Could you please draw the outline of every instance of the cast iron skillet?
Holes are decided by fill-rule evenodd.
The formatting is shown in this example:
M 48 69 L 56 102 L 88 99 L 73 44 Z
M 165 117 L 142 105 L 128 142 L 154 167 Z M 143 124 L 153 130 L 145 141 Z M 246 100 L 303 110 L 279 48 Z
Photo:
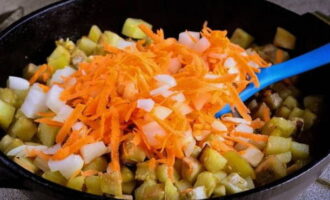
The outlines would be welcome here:
M 0 34 L 0 82 L 3 87 L 9 75 L 21 75 L 22 68 L 29 62 L 33 62 L 39 64 L 43 63 L 54 47 L 54 40 L 61 38 L 69 38 L 75 40 L 87 32 L 92 24 L 98 24 L 103 30 L 107 29 L 119 33 L 124 20 L 128 17 L 142 18 L 154 25 L 155 28 L 164 28 L 166 35 L 176 37 L 178 33 L 186 29 L 199 31 L 203 23 L 207 19 L 211 28 L 226 29 L 231 33 L 237 26 L 246 30 L 254 36 L 258 44 L 263 44 L 271 42 L 277 26 L 283 27 L 297 36 L 297 48 L 290 55 L 298 55 L 329 42 L 330 30 L 328 26 L 309 14 L 301 16 L 265 1 L 246 1 L 206 0 L 195 3 L 191 1 L 165 0 L 130 1 L 120 0 L 107 1 L 103 0 L 69 0 L 53 4 L 29 15 L 15 23 Z M 220 199 L 288 199 L 293 197 L 317 178 L 330 159 L 329 152 L 329 137 L 327 125 L 330 121 L 327 116 L 322 116 L 320 123 L 315 129 L 308 140 L 310 144 L 313 157 L 312 162 L 299 171 L 273 183 L 244 192 Z M 109 198 L 92 195 L 72 190 L 52 183 L 23 169 L 7 158 L 4 154 L 0 153 L 0 187 L 19 188 L 23 190 L 34 199 L 109 199 Z M 330 74 L 330 70 L 327 66 L 318 70 L 305 74 L 301 79 L 300 84 L 304 94 L 323 94 L 327 99 L 330 92 L 326 83 Z M 330 109 L 325 108 L 325 113 L 329 113 Z M 1 136 L 5 133 L 1 132 Z

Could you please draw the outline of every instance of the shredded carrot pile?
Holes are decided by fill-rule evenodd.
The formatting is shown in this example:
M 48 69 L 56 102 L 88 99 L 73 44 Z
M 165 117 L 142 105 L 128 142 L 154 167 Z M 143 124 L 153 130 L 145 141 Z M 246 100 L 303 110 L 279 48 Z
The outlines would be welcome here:
M 111 161 L 109 165 L 110 169 L 116 171 L 120 170 L 120 148 L 122 143 L 129 139 L 134 138 L 134 144 L 138 145 L 146 151 L 150 160 L 168 164 L 171 175 L 175 159 L 186 157 L 189 153 L 188 148 L 191 143 L 201 146 L 207 144 L 218 151 L 222 152 L 235 150 L 234 145 L 240 143 L 250 146 L 255 146 L 242 138 L 258 141 L 267 141 L 267 136 L 241 131 L 235 131 L 235 127 L 240 124 L 247 124 L 253 128 L 260 128 L 265 121 L 269 120 L 269 110 L 263 110 L 263 119 L 252 121 L 249 110 L 241 100 L 239 94 L 247 85 L 251 83 L 258 87 L 259 83 L 256 74 L 261 68 L 269 66 L 257 53 L 249 52 L 234 44 L 226 36 L 226 31 L 212 30 L 205 25 L 200 34 L 210 42 L 209 48 L 202 52 L 198 52 L 183 45 L 173 38 L 165 38 L 162 29 L 155 33 L 145 25 L 140 25 L 141 30 L 154 41 L 150 45 L 145 45 L 143 40 L 137 42 L 136 46 L 120 49 L 104 44 L 104 48 L 107 53 L 101 56 L 95 56 L 87 62 L 80 63 L 78 70 L 63 83 L 59 84 L 64 90 L 61 95 L 61 99 L 74 109 L 70 117 L 62 124 L 47 118 L 37 119 L 38 122 L 61 127 L 56 139 L 56 143 L 62 143 L 62 148 L 50 158 L 56 160 L 62 159 L 71 154 L 78 153 L 81 147 L 87 144 L 99 141 L 103 141 L 111 150 Z M 148 111 L 138 108 L 137 103 L 138 99 L 152 99 L 155 103 L 153 107 L 160 106 L 165 107 L 171 110 L 171 114 L 165 119 L 160 119 L 154 110 Z M 151 95 L 156 90 L 162 87 L 154 77 L 160 74 L 169 74 L 176 80 L 176 85 L 168 89 L 166 94 Z M 233 114 L 228 114 L 219 119 L 214 119 L 214 114 L 228 103 L 241 117 L 242 122 L 233 120 Z M 162 131 L 156 133 L 152 140 L 145 134 L 144 129 L 150 123 L 158 124 Z M 43 65 L 29 82 L 34 83 L 48 68 Z M 81 122 L 86 126 L 78 133 L 70 128 L 77 122 Z M 174 74 L 170 64 L 175 58 L 179 63 L 179 68 Z M 235 69 L 234 73 L 226 65 L 230 60 L 234 61 Z M 40 116 L 49 117 L 52 113 L 40 113 Z M 97 172 L 88 171 L 83 174 L 88 176 Z M 71 79 L 75 79 L 75 84 L 67 84 Z M 226 128 L 217 128 L 217 123 Z M 213 137 L 221 139 L 208 140 Z M 255 67 L 251 63 L 260 67 Z

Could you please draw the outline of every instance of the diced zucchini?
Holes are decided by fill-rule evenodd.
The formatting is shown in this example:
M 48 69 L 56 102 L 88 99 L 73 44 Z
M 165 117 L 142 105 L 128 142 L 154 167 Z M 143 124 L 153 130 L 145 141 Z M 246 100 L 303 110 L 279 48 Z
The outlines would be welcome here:
M 282 106 L 277 110 L 276 115 L 278 117 L 286 118 L 286 119 L 288 118 L 290 113 L 291 113 L 291 111 L 288 107 L 284 106 Z
M 182 180 L 175 182 L 175 186 L 177 187 L 180 192 L 181 192 L 187 189 L 192 187 L 192 186 L 191 182 L 190 182 L 186 180 Z
M 207 197 L 210 197 L 214 190 L 216 186 L 216 180 L 211 172 L 204 171 L 199 174 L 196 181 L 194 185 L 194 187 L 203 186 L 205 187 L 205 192 L 206 190 Z
M 227 159 L 230 171 L 235 172 L 236 172 L 244 178 L 249 176 L 251 177 L 255 177 L 254 171 L 253 169 L 247 161 L 243 158 L 236 152 L 232 151 L 227 151 L 229 152 L 225 152 L 223 156 Z
M 134 180 L 134 173 L 128 168 L 124 166 L 122 168 L 121 166 L 121 170 L 122 182 L 125 183 L 130 182 Z
M 15 157 L 13 161 L 19 165 L 32 173 L 36 173 L 38 171 L 38 167 L 36 167 L 33 163 L 33 162 L 30 158 L 22 157 Z
M 274 38 L 274 42 L 273 42 L 276 46 L 291 50 L 295 48 L 296 37 L 294 35 L 283 28 L 279 27 L 277 27 L 276 33 Z
M 186 157 L 182 160 L 181 173 L 182 178 L 190 182 L 194 182 L 196 179 L 198 175 L 202 170 L 202 166 L 200 162 L 197 160 L 191 157 Z
M 55 139 L 57 134 L 59 130 L 59 127 L 50 126 L 46 124 L 40 123 L 38 127 L 37 136 L 40 141 L 43 145 L 49 146 L 49 147 L 55 144 Z
M 60 39 L 55 42 L 57 46 L 62 46 L 66 49 L 71 53 L 75 47 L 75 43 L 69 39 L 68 38 L 64 40 L 65 39 L 60 38 L 62 39 Z
M 242 189 L 242 188 L 237 185 L 239 184 L 234 184 L 237 182 L 232 180 L 233 177 L 231 176 L 232 177 L 227 177 L 221 181 L 221 184 L 225 186 L 226 192 L 229 194 L 233 194 L 238 193 L 244 191 L 244 189 Z
M 86 61 L 87 59 L 87 57 L 85 53 L 83 52 L 85 51 L 83 51 L 78 48 L 77 48 L 73 50 L 71 57 L 71 62 L 75 67 L 79 67 L 77 66 L 82 62 Z
M 99 42 L 99 44 L 101 44 L 105 43 L 116 47 L 118 45 L 119 41 L 123 40 L 123 38 L 122 38 L 117 34 L 113 32 L 109 31 L 105 31 L 101 36 Z
M 16 93 L 12 90 L 8 88 L 0 88 L 0 99 L 9 104 L 12 106 L 16 107 L 17 103 L 17 97 Z
M 273 110 L 278 109 L 281 104 L 283 100 L 279 95 L 278 93 L 273 93 L 273 94 L 266 96 L 264 100 L 265 102 L 268 106 L 269 107 Z
M 101 175 L 101 177 L 100 186 L 103 193 L 120 196 L 121 194 L 122 196 L 122 187 L 121 176 L 120 172 L 116 171 L 111 171 L 110 173 L 106 173 Z
M 15 113 L 15 107 L 5 102 L 0 99 L 0 111 L 1 109 L 0 116 L 0 127 L 6 130 L 8 128 L 12 121 Z
M 67 182 L 65 177 L 58 171 L 48 171 L 42 174 L 42 176 L 43 178 L 55 183 L 62 185 L 66 185 L 66 181 Z
M 34 63 L 29 63 L 25 68 L 24 66 L 23 73 L 23 77 L 26 79 L 30 79 L 34 74 L 37 70 L 38 69 L 37 65 L 33 64 Z
M 289 150 L 288 152 L 280 153 L 281 154 L 276 154 L 276 157 L 283 163 L 289 163 L 292 159 L 292 154 Z M 293 146 L 293 143 L 292 144 Z M 291 148 L 292 150 L 292 147 Z
M 202 152 L 202 148 L 196 145 L 195 144 L 194 149 L 191 155 L 190 156 L 194 158 L 198 158 L 199 157 L 201 152 Z
M 11 150 L 22 145 L 24 145 L 24 144 L 20 139 L 14 138 L 11 142 L 6 148 L 4 151 L 5 155 L 6 154 Z
M 292 155 L 293 159 L 307 159 L 309 156 L 309 145 L 304 144 L 293 141 L 292 140 L 291 150 L 290 148 Z
M 246 48 L 249 47 L 252 43 L 254 39 L 251 35 L 242 29 L 240 28 L 236 28 L 232 35 L 230 39 L 231 41 L 232 42 L 242 47 L 242 48 Z
M 208 171 L 212 172 L 216 172 L 222 170 L 225 166 L 227 162 L 227 161 L 220 153 L 215 150 L 210 148 L 211 147 L 206 147 L 203 151 L 200 157 L 200 160 L 203 165 Z
M 145 161 L 146 155 L 146 154 L 144 150 L 139 146 L 135 144 L 134 143 L 131 138 L 128 140 L 123 142 L 122 146 L 121 147 L 121 158 L 124 164 L 132 164 Z
M 204 186 L 200 186 L 195 188 L 190 188 L 186 190 L 181 192 L 181 199 L 184 200 L 207 199 L 207 196 L 206 191 Z
M 214 173 L 213 174 L 214 178 L 216 179 L 217 183 L 220 183 L 222 179 L 223 180 L 227 175 L 227 173 L 223 171 L 218 171 Z
M 33 163 L 33 164 L 43 171 L 44 172 L 48 171 L 50 170 L 48 165 L 48 161 L 41 158 L 37 156 L 34 160 Z
M 218 184 L 215 188 L 213 192 L 213 197 L 221 197 L 226 195 L 226 189 L 224 185 L 220 184 Z
M 269 136 L 267 144 L 265 151 L 266 155 L 275 154 L 283 153 L 291 150 L 290 149 L 292 143 L 292 139 L 290 138 L 286 138 L 278 136 Z
M 102 33 L 102 32 L 98 26 L 97 25 L 93 25 L 90 30 L 88 36 L 88 38 L 97 43 Z
M 164 190 L 165 194 L 165 199 L 172 200 L 179 200 L 180 198 L 180 196 L 178 190 L 168 178 L 165 182 L 165 186 Z
M 88 56 L 92 54 L 96 48 L 97 47 L 97 43 L 96 43 L 90 39 L 86 37 L 82 37 L 81 39 L 77 41 L 77 47 L 81 50 Z
M 155 161 L 150 160 L 148 161 L 142 162 L 137 164 L 136 174 L 135 175 L 135 179 L 138 180 L 144 181 L 149 179 L 154 180 L 156 179 L 156 167 L 157 167 L 156 163 L 152 163 Z
M 154 200 L 164 199 L 165 194 L 164 189 L 164 185 L 162 184 L 158 184 L 154 181 L 152 180 L 148 180 L 146 181 L 136 189 L 134 195 L 136 200 L 143 200 L 147 199 Z
M 10 128 L 9 133 L 11 136 L 16 137 L 22 140 L 23 141 L 31 141 L 31 140 L 36 133 L 37 131 L 37 127 L 35 123 L 32 120 L 25 117 L 19 117 Z
M 3 152 L 7 149 L 7 147 L 11 144 L 14 139 L 15 138 L 10 137 L 12 136 L 6 135 L 3 137 L 2 138 L 0 142 L 0 151 Z
M 321 110 L 323 103 L 323 97 L 321 96 L 307 96 L 303 99 L 304 107 L 308 109 L 314 113 L 319 113 Z
M 254 182 L 252 178 L 250 177 L 246 177 L 245 179 L 247 183 L 247 187 L 248 189 L 252 189 L 255 188 Z
M 130 181 L 132 182 L 126 182 L 124 183 L 123 181 L 122 186 L 122 190 L 124 194 L 132 194 L 133 190 L 134 191 L 136 184 L 136 182 L 134 181 Z
M 70 63 L 70 53 L 67 49 L 60 45 L 59 44 L 56 48 L 48 58 L 47 60 L 49 66 L 53 67 L 54 71 L 61 69 L 69 65 Z
M 303 113 L 304 115 L 304 110 L 301 109 L 297 107 L 295 107 L 291 112 L 289 115 L 289 119 L 293 119 L 298 117 L 302 117 Z
M 89 176 L 85 178 L 86 192 L 89 193 L 99 195 L 103 194 L 102 193 L 101 186 L 100 188 L 101 182 L 101 178 L 98 176 Z
M 293 96 L 290 96 L 286 97 L 282 104 L 282 106 L 286 106 L 287 108 L 292 109 L 298 106 L 298 101 Z
M 277 135 L 285 137 L 288 137 L 294 133 L 295 129 L 295 125 L 293 122 L 280 117 L 274 117 L 266 123 L 262 129 L 262 133 L 266 135 Z
M 242 189 L 242 190 L 246 190 L 248 189 L 248 185 L 247 181 L 243 178 L 237 173 L 232 173 L 228 175 L 224 180 L 228 181 L 229 183 L 233 184 L 238 187 Z
M 264 161 L 256 168 L 256 181 L 259 185 L 263 185 L 271 182 L 280 178 L 284 177 L 286 174 L 286 168 L 285 164 L 280 161 L 275 155 L 271 155 L 273 156 L 270 156 Z
M 160 182 L 165 183 L 168 178 L 169 180 L 168 171 L 168 166 L 165 164 L 161 164 L 157 166 L 156 170 L 156 174 L 157 178 Z
M 140 24 L 144 24 L 150 28 L 151 30 L 152 26 L 150 24 L 140 19 L 129 18 L 128 17 L 124 23 L 122 30 L 122 34 L 129 37 L 136 39 L 141 39 L 146 38 L 146 36 L 145 34 L 139 27 Z
M 85 180 L 85 177 L 83 176 L 78 176 L 76 177 L 70 178 L 67 183 L 66 186 L 69 188 L 74 189 L 80 191 L 82 191 Z
M 16 105 L 15 103 L 16 108 L 19 108 L 23 103 L 27 95 L 29 90 L 13 90 L 15 93 L 17 98 L 16 99 Z
M 270 109 L 265 102 L 262 102 L 255 113 L 254 117 L 256 118 L 260 118 L 261 120 L 266 121 L 268 120 L 264 114 L 264 110 L 268 110 L 270 114 L 271 110 Z
M 315 122 L 317 117 L 316 115 L 307 109 L 306 109 L 301 117 L 303 118 L 304 122 L 304 127 L 306 130 L 311 128 Z
M 83 171 L 91 170 L 95 170 L 100 172 L 104 172 L 106 169 L 108 165 L 108 164 L 107 160 L 103 157 L 98 157 L 96 158 L 92 161 L 83 167 Z

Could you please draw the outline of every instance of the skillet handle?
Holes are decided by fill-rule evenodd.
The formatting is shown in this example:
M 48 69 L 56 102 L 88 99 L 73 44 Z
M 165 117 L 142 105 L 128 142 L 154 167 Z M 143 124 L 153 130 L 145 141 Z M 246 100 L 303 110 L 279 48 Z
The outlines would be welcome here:
M 17 175 L 16 175 L 4 166 L 2 165 L 4 164 L 0 163 L 0 188 L 4 188 L 19 189 L 26 189 L 23 185 L 24 180 Z

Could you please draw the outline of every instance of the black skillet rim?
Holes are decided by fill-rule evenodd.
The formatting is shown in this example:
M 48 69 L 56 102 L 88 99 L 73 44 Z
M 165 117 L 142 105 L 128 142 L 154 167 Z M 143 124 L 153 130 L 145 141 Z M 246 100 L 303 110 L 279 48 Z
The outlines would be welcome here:
M 22 177 L 28 180 L 32 180 L 33 182 L 52 190 L 62 192 L 66 194 L 73 195 L 78 195 L 92 199 L 113 199 L 110 197 L 100 196 L 74 190 L 51 182 L 24 169 L 11 160 L 5 155 L 1 151 L 0 156 L 0 162 L 8 169 L 14 174 L 18 173 Z M 211 198 L 214 199 L 226 199 L 242 197 L 246 195 L 261 192 L 266 192 L 283 185 L 289 182 L 299 178 L 308 172 L 312 170 L 319 164 L 324 161 L 330 156 L 329 154 L 330 150 L 328 150 L 328 155 L 325 156 L 318 159 L 314 160 L 302 168 L 295 172 L 281 179 L 265 185 L 247 191 L 218 198 Z M 83 0 L 61 0 L 63 1 L 56 2 L 41 8 L 25 16 L 18 20 L 2 31 L 0 33 L 0 41 L 13 31 L 18 27 L 23 24 L 27 23 L 40 15 L 47 13 L 49 11 L 68 4 L 74 3 L 77 1 L 85 1 Z M 268 2 L 259 2 L 262 3 L 266 3 L 273 4 Z

